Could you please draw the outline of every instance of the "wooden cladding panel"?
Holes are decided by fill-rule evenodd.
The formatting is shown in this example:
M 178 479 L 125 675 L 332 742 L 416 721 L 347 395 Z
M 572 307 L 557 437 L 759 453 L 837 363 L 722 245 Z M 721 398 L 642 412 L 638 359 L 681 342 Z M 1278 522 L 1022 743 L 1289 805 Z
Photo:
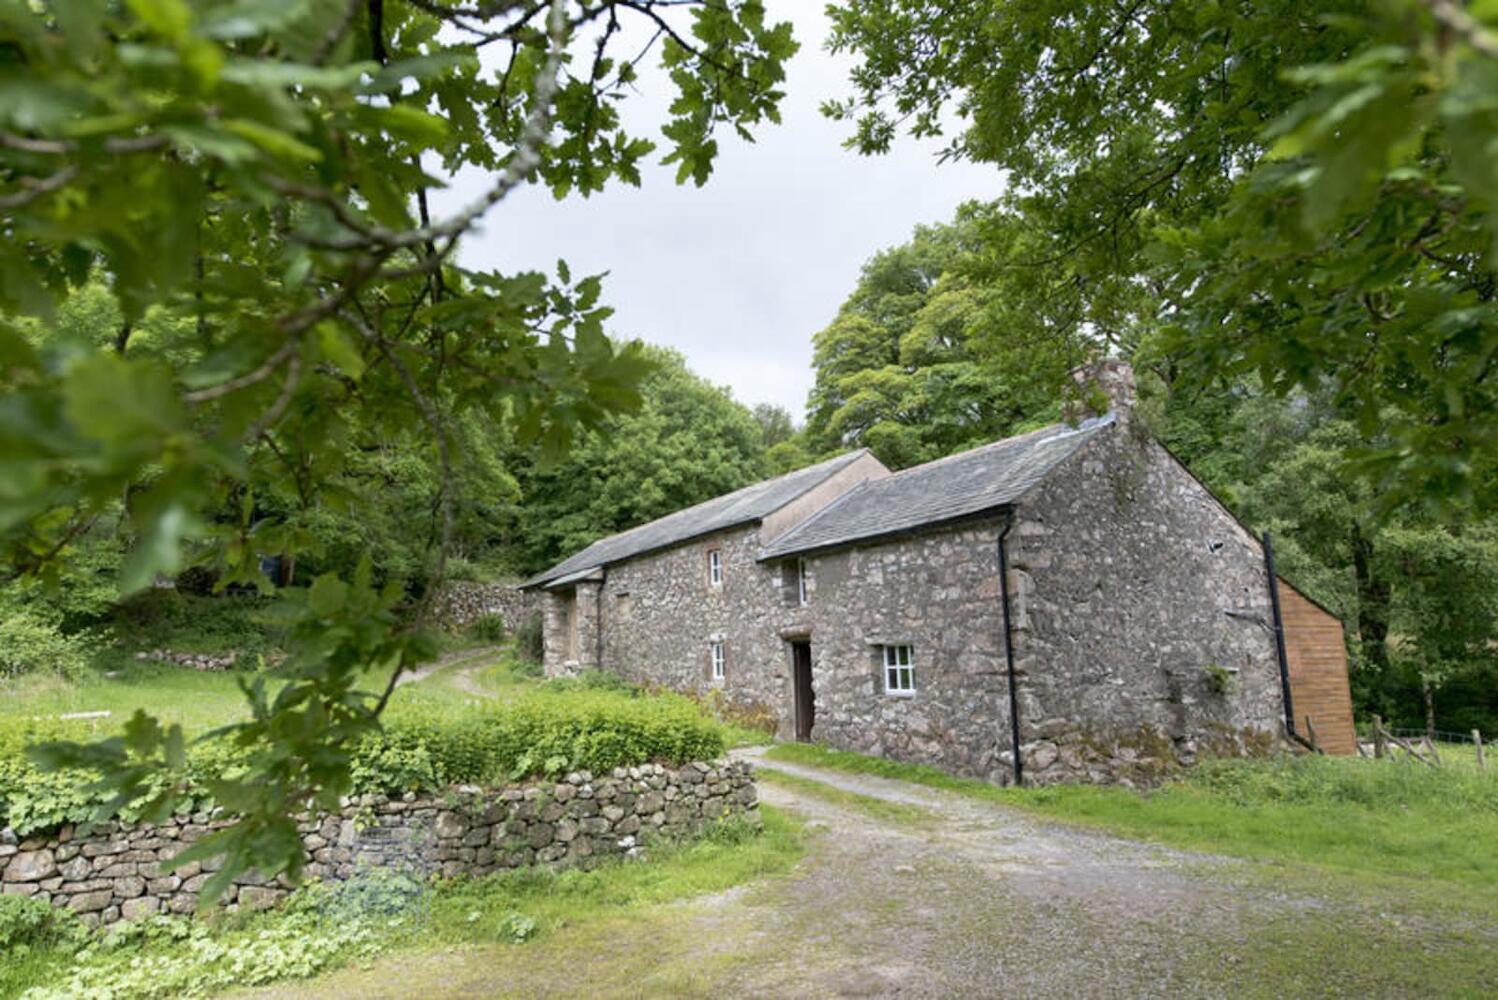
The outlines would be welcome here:
M 1318 743 L 1327 754 L 1349 755 L 1357 753 L 1342 623 L 1281 579 L 1279 590 L 1291 691 L 1297 731 L 1308 736 L 1306 720 L 1309 715 L 1314 724 Z

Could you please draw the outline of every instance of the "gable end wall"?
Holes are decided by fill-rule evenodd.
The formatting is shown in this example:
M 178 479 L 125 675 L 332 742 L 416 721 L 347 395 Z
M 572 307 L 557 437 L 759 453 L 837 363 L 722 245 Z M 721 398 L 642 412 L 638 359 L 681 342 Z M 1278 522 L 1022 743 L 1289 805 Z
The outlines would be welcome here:
M 1101 434 L 1050 474 L 1018 507 L 1010 547 L 1022 732 L 1029 773 L 1039 783 L 1126 774 L 1128 762 L 1146 758 L 1189 761 L 1206 749 L 1216 753 L 1260 752 L 1274 745 L 1283 717 L 1266 569 L 1260 545 L 1174 457 L 1127 421 Z M 1213 675 L 1229 681 L 1221 691 Z

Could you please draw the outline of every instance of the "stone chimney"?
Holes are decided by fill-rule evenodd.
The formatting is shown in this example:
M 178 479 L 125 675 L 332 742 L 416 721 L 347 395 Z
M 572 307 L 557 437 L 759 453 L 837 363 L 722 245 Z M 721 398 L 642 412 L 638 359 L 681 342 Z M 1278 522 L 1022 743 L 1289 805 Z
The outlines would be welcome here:
M 1136 400 L 1135 380 L 1132 366 L 1121 358 L 1104 357 L 1078 367 L 1069 372 L 1074 384 L 1074 390 L 1065 404 L 1065 415 L 1068 422 L 1079 423 L 1087 418 L 1113 413 L 1120 424 L 1128 422 Z

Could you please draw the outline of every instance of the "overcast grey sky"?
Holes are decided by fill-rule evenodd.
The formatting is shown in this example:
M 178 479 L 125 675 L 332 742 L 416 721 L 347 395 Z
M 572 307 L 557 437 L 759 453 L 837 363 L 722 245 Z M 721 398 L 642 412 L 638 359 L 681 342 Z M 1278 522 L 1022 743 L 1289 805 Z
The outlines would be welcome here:
M 963 200 L 997 197 L 1002 181 L 993 168 L 935 162 L 935 147 L 904 140 L 887 156 L 866 158 L 841 147 L 848 126 L 827 120 L 817 110 L 824 98 L 845 96 L 849 59 L 831 57 L 824 48 L 828 25 L 819 0 L 767 0 L 773 18 L 793 21 L 801 49 L 788 68 L 782 125 L 762 128 L 752 145 L 723 130 L 714 175 L 704 188 L 675 186 L 672 168 L 651 167 L 639 189 L 617 185 L 597 196 L 556 201 L 542 189 L 519 192 L 490 214 L 482 233 L 469 237 L 460 254 L 466 266 L 553 272 L 557 258 L 566 258 L 575 276 L 608 271 L 603 299 L 615 309 L 610 332 L 678 348 L 692 369 L 750 404 L 767 401 L 785 406 L 800 422 L 811 381 L 811 336 L 828 323 L 852 288 L 862 263 L 878 250 L 904 242 L 916 224 L 946 220 Z M 625 102 L 626 123 L 659 125 L 669 89 L 658 73 L 643 74 L 641 93 Z M 487 183 L 482 176 L 464 175 L 442 200 L 467 201 Z

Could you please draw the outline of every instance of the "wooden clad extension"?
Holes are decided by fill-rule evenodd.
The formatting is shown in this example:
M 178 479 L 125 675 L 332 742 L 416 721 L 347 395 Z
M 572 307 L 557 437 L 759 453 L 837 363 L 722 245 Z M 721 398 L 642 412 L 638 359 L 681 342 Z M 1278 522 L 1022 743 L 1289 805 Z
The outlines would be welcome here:
M 1297 732 L 1308 736 L 1307 717 L 1313 721 L 1319 746 L 1328 754 L 1349 755 L 1357 753 L 1342 623 L 1338 619 L 1281 579 L 1279 583 L 1281 610 L 1292 699 Z

